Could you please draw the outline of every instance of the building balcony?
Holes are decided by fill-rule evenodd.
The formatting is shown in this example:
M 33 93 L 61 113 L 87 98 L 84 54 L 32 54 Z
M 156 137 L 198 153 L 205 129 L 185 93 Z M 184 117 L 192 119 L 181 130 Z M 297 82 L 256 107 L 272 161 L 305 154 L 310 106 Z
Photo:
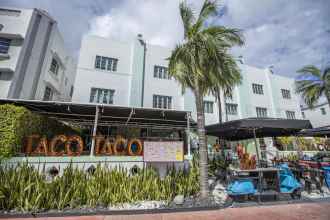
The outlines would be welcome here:
M 24 38 L 21 34 L 7 33 L 0 32 L 0 36 L 1 38 L 5 38 L 13 40 L 23 40 Z
M 10 55 L 8 54 L 4 54 L 0 53 L 0 61 L 3 60 L 5 60 L 10 59 Z

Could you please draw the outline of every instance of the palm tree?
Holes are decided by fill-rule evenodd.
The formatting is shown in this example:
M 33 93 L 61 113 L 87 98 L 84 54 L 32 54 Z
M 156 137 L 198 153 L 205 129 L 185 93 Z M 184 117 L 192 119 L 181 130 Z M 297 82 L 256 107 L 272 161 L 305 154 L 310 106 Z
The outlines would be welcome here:
M 197 123 L 199 143 L 199 156 L 201 197 L 204 198 L 208 196 L 208 182 L 207 149 L 205 131 L 204 102 L 203 97 L 208 94 L 213 92 L 215 88 L 225 88 L 241 83 L 241 78 L 240 71 L 233 57 L 227 52 L 233 45 L 243 45 L 242 35 L 238 29 L 228 28 L 222 26 L 206 25 L 206 21 L 210 18 L 216 15 L 218 6 L 216 1 L 205 0 L 201 10 L 197 17 L 192 9 L 188 6 L 186 2 L 182 2 L 179 7 L 184 29 L 184 39 L 183 43 L 177 45 L 173 51 L 169 59 L 169 72 L 175 79 L 181 83 L 182 87 L 191 89 L 194 94 L 197 113 Z
M 218 104 L 219 113 L 218 116 L 219 123 L 221 123 L 225 120 L 223 120 L 222 109 L 221 89 L 223 91 L 224 105 L 226 116 L 225 114 L 226 118 L 225 122 L 226 120 L 227 122 L 228 115 L 226 105 L 226 100 L 228 99 L 232 99 L 232 92 L 233 88 L 231 85 L 227 88 L 222 88 L 222 89 L 217 86 L 214 86 L 216 87 L 212 89 L 212 93 L 214 97 L 215 97 Z
M 297 71 L 300 75 L 295 79 L 296 92 L 302 95 L 304 102 L 309 106 L 307 107 L 313 108 L 318 101 L 319 101 L 320 97 L 325 96 L 330 107 L 330 67 L 328 67 L 323 71 L 312 65 L 308 65 Z

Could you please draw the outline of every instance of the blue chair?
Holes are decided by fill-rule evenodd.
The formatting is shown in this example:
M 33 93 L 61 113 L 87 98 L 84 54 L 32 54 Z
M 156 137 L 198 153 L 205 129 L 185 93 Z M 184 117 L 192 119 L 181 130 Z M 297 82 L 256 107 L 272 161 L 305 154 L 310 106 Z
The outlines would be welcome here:
M 324 176 L 325 182 L 328 188 L 330 189 L 330 166 L 326 166 L 322 167 L 322 168 L 324 172 Z
M 236 196 L 241 195 L 248 195 L 255 194 L 256 192 L 256 190 L 252 181 L 253 180 L 247 179 L 239 179 L 241 180 L 236 180 L 229 184 L 227 188 L 228 195 Z
M 292 193 L 301 188 L 302 187 L 301 185 L 294 176 L 287 164 L 281 164 L 278 166 L 280 170 L 280 192 L 283 193 Z

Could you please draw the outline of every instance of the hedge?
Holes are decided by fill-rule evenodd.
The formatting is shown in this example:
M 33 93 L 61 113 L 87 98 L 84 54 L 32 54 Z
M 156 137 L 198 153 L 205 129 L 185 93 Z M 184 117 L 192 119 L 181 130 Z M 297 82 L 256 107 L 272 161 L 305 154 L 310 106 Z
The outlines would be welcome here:
M 0 105 L 0 160 L 5 158 L 9 158 L 22 151 L 22 147 L 24 143 L 24 139 L 25 137 L 33 134 L 37 134 L 45 136 L 49 138 L 57 134 L 68 133 L 73 133 L 74 131 L 71 127 L 67 126 L 62 123 L 50 118 L 33 113 L 27 109 L 23 107 L 17 106 L 10 104 Z

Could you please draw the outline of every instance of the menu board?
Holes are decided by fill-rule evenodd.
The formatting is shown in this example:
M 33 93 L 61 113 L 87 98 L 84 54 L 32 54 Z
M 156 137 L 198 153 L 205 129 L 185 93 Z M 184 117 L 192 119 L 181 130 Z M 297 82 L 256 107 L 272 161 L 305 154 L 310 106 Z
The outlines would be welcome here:
M 171 141 L 173 142 L 155 142 L 147 141 L 149 142 L 144 142 L 144 161 L 147 162 L 182 162 L 183 160 L 183 142 L 175 141 L 177 142 Z

